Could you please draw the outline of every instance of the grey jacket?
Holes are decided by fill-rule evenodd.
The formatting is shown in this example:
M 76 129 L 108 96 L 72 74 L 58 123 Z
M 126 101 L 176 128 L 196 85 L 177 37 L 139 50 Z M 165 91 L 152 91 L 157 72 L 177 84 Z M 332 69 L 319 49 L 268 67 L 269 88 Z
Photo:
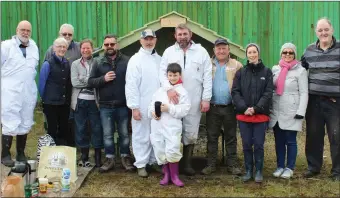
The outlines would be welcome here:
M 71 70 L 71 80 L 73 88 L 72 89 L 71 103 L 71 107 L 74 111 L 76 109 L 77 101 L 80 91 L 81 93 L 82 88 L 86 88 L 88 85 L 88 79 L 90 75 L 94 61 L 93 57 L 90 61 L 89 59 L 88 63 L 90 68 L 88 73 L 87 70 L 80 62 L 82 58 L 81 58 L 76 60 L 72 63 Z
M 284 91 L 282 95 L 280 96 L 276 94 L 275 89 L 273 94 L 272 105 L 270 116 L 270 120 L 269 127 L 272 128 L 278 122 L 281 129 L 285 130 L 300 131 L 302 130 L 302 125 L 303 119 L 296 119 L 293 117 L 297 114 L 303 116 L 305 116 L 308 100 L 308 77 L 306 69 L 302 67 L 300 63 L 298 63 L 289 70 L 287 74 L 285 82 Z M 272 67 L 273 77 L 274 86 L 281 70 L 281 67 L 277 65 Z

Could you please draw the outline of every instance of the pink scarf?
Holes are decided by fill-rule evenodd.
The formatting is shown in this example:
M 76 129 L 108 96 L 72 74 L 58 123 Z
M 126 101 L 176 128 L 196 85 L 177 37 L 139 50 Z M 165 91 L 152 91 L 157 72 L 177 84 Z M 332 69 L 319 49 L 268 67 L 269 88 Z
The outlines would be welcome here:
M 287 63 L 282 58 L 279 62 L 281 69 L 280 73 L 276 82 L 276 92 L 278 95 L 282 95 L 284 90 L 285 80 L 286 80 L 286 76 L 289 70 L 299 62 L 296 60 L 292 60 L 294 61 Z

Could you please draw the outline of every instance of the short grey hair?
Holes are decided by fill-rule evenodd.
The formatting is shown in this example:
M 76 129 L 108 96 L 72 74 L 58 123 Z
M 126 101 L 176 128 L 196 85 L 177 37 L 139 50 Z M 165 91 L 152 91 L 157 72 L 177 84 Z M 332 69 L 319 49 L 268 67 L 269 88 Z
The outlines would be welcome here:
M 333 28 L 331 21 L 326 17 L 323 17 L 319 19 L 318 20 L 316 23 L 316 25 L 315 30 L 317 26 L 320 21 L 326 21 L 326 23 L 327 23 Z
M 53 46 L 64 45 L 66 45 L 66 48 L 68 48 L 69 44 L 65 38 L 61 37 L 58 38 L 54 40 L 56 41 L 53 42 Z
M 60 27 L 59 33 L 62 33 L 62 29 L 66 28 L 71 29 L 74 34 L 74 27 L 70 24 L 64 23 L 66 24 L 62 24 Z
M 178 24 L 175 28 L 175 34 L 177 31 L 177 29 L 186 29 L 190 32 L 192 32 L 190 28 L 185 24 L 183 23 Z

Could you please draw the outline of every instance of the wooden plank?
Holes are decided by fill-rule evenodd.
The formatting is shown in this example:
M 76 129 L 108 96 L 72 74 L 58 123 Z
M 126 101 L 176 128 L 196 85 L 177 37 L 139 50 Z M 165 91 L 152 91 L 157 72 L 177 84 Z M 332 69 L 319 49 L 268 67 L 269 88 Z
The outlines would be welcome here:
M 59 191 L 58 193 L 53 192 L 53 189 L 48 189 L 48 192 L 45 194 L 39 194 L 39 197 L 72 197 L 81 186 L 87 176 L 91 171 L 94 167 L 84 168 L 86 167 L 77 167 L 77 174 L 78 178 L 75 183 L 71 183 L 70 191 L 66 192 Z M 10 170 L 10 168 L 5 166 L 1 164 L 1 184 L 8 174 Z M 60 180 L 60 178 L 50 180 L 51 182 Z

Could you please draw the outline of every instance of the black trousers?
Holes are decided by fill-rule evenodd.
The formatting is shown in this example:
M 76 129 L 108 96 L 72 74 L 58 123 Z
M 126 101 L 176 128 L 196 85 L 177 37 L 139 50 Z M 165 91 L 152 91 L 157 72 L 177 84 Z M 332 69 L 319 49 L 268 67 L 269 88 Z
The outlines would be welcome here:
M 47 133 L 52 136 L 52 137 L 55 141 L 57 145 L 67 145 L 67 142 L 69 134 L 68 131 L 69 131 L 68 126 L 69 115 L 70 109 L 69 105 L 55 105 L 43 104 L 43 113 L 45 114 L 47 122 Z
M 324 139 L 325 133 L 325 126 L 326 126 L 328 137 L 330 144 L 330 150 L 332 162 L 332 167 L 331 171 L 332 175 L 340 175 L 340 97 L 334 98 L 333 102 L 330 98 L 310 94 L 307 108 L 306 117 L 306 145 L 305 149 L 308 165 L 308 170 L 315 172 L 320 172 L 323 162 Z
M 207 148 L 208 152 L 209 163 L 216 164 L 218 149 L 218 139 L 221 133 L 221 128 L 223 125 L 224 131 L 225 142 L 226 152 L 226 162 L 227 166 L 231 167 L 233 166 L 237 166 L 237 145 L 236 126 L 237 128 L 236 116 L 233 105 L 223 106 L 216 106 L 211 103 L 209 110 L 206 115 L 207 128 L 208 138 Z

